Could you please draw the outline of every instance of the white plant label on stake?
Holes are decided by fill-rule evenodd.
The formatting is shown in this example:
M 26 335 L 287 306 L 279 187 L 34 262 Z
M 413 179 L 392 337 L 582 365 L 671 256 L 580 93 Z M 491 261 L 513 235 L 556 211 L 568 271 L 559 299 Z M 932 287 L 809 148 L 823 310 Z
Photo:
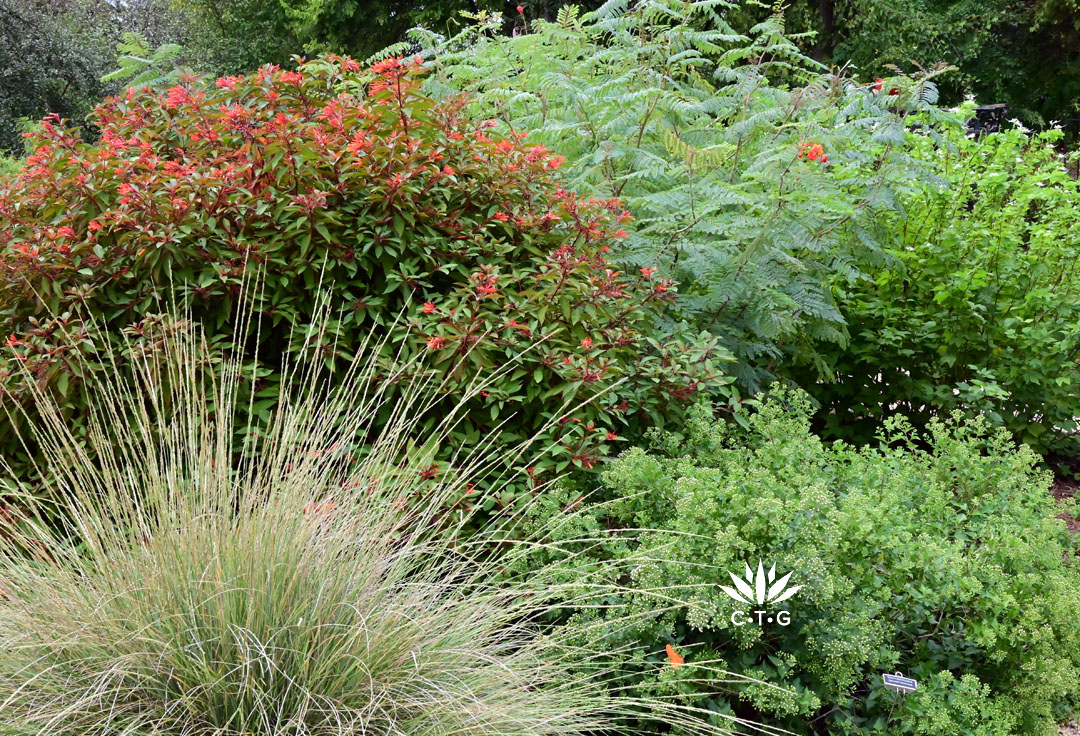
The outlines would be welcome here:
M 904 677 L 899 673 L 882 675 L 884 687 L 895 692 L 904 693 L 909 693 L 917 690 L 917 681 L 911 678 Z

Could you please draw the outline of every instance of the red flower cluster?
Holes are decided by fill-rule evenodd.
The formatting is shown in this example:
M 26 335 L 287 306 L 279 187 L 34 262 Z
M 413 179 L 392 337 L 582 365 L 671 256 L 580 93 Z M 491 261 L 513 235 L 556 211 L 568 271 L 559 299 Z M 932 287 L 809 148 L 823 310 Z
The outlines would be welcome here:
M 169 109 L 175 109 L 180 107 L 191 99 L 190 94 L 186 87 L 178 85 L 171 88 L 166 92 L 165 99 L 165 107 Z
M 821 144 L 804 141 L 799 144 L 798 149 L 798 154 L 797 158 L 824 163 L 828 163 L 828 156 L 825 154 L 823 146 Z
M 372 65 L 370 71 L 379 77 L 369 84 L 369 94 L 375 94 L 394 86 L 400 92 L 400 83 L 405 77 L 422 66 L 423 59 L 417 55 L 407 60 L 400 57 L 390 57 Z
M 496 274 L 484 271 L 471 274 L 470 279 L 474 286 L 477 299 L 487 299 L 496 297 L 498 294 L 498 289 L 496 284 L 498 277 Z
M 162 94 L 139 88 L 107 102 L 94 113 L 101 137 L 88 144 L 54 118 L 44 122 L 28 165 L 0 199 L 0 327 L 45 384 L 69 370 L 62 359 L 65 335 L 79 335 L 78 326 L 37 338 L 28 331 L 37 293 L 58 294 L 57 314 L 83 307 L 112 329 L 128 329 L 131 308 L 145 300 L 145 284 L 182 271 L 185 306 L 196 305 L 214 331 L 233 329 L 228 315 L 248 282 L 267 273 L 266 318 L 302 324 L 314 314 L 312 264 L 317 263 L 351 312 L 341 324 L 340 344 L 358 343 L 379 318 L 413 304 L 411 329 L 389 325 L 410 355 L 423 354 L 434 370 L 448 377 L 448 401 L 465 394 L 451 371 L 467 360 L 469 372 L 498 371 L 516 354 L 521 364 L 477 400 L 484 408 L 468 418 L 468 437 L 485 436 L 514 412 L 514 432 L 548 428 L 551 405 L 581 406 L 580 419 L 556 429 L 567 460 L 584 467 L 599 461 L 624 416 L 646 406 L 652 411 L 690 394 L 711 375 L 708 360 L 683 361 L 673 352 L 640 367 L 650 351 L 641 334 L 675 290 L 650 267 L 626 274 L 612 267 L 606 255 L 631 217 L 618 200 L 584 199 L 559 187 L 555 172 L 564 160 L 544 146 L 524 144 L 525 131 L 501 134 L 495 121 L 470 119 L 464 99 L 433 99 L 421 93 L 421 59 L 386 59 L 365 70 L 348 58 L 324 57 L 287 72 L 270 65 L 251 75 L 223 77 L 207 85 L 185 80 Z

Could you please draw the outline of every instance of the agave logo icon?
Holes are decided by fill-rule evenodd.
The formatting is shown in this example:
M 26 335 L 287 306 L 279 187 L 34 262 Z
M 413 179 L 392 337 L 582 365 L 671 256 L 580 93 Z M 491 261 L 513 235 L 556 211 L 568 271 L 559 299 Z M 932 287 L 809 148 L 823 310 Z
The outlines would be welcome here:
M 766 572 L 760 559 L 756 574 L 751 569 L 748 563 L 745 563 L 745 577 L 741 578 L 732 573 L 728 573 L 735 587 L 719 586 L 724 593 L 737 602 L 759 607 L 764 610 L 755 610 L 757 624 L 776 622 L 785 626 L 790 623 L 790 613 L 785 610 L 770 612 L 765 606 L 779 604 L 789 599 L 801 589 L 802 585 L 787 587 L 791 577 L 791 571 L 777 580 L 775 564 Z M 748 611 L 736 610 L 732 613 L 731 622 L 738 627 L 755 621 Z

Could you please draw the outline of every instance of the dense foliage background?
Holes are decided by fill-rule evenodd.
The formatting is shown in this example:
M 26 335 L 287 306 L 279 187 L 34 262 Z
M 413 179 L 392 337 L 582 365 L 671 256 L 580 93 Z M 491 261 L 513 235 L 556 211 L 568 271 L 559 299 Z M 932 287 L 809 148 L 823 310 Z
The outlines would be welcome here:
M 264 63 L 288 64 L 292 54 L 345 53 L 362 60 L 400 39 L 416 24 L 450 36 L 470 22 L 461 13 L 502 12 L 502 31 L 519 34 L 532 19 L 555 19 L 562 0 L 532 0 L 522 5 L 498 0 L 438 0 L 434 2 L 387 0 L 237 0 L 137 0 L 118 4 L 102 0 L 0 0 L 0 148 L 21 151 L 16 135 L 21 117 L 38 119 L 51 112 L 79 122 L 102 95 L 120 87 L 99 80 L 116 66 L 123 32 L 138 32 L 149 50 L 169 42 L 185 48 L 177 63 L 216 75 L 246 72 Z M 1080 116 L 1080 9 L 1074 0 L 903 0 L 885 3 L 874 0 L 798 0 L 786 6 L 785 26 L 803 53 L 826 65 L 851 68 L 865 80 L 888 74 L 888 64 L 910 71 L 943 62 L 958 68 L 941 82 L 945 103 L 954 105 L 970 94 L 981 104 L 1007 103 L 1018 116 L 1034 126 Z M 749 3 L 728 7 L 722 2 L 720 9 L 729 25 L 743 32 L 772 15 L 770 5 Z M 575 4 L 585 11 L 600 7 L 621 8 L 631 4 L 626 0 L 582 0 Z
M 949 146 L 948 155 L 934 156 L 935 141 L 914 135 L 909 143 L 933 161 L 939 183 L 918 189 L 916 196 L 902 196 L 902 216 L 890 215 L 894 237 L 887 265 L 873 272 L 873 278 L 838 288 L 851 338 L 845 349 L 834 349 L 828 359 L 835 379 L 811 389 L 823 404 L 820 413 L 829 434 L 862 443 L 871 439 L 882 416 L 896 411 L 922 424 L 941 411 L 959 407 L 982 413 L 1040 452 L 1077 458 L 1080 378 L 1076 368 L 1080 347 L 1080 304 L 1075 270 L 1080 248 L 1080 190 L 1057 154 L 1061 131 L 1033 135 L 1018 129 L 979 139 L 968 137 L 963 127 L 942 129 Z M 802 385 L 813 386 L 812 375 L 796 375 Z
M 733 716 L 800 733 L 1045 736 L 1080 702 L 1080 643 L 1072 624 L 1080 588 L 1074 518 L 1066 497 L 1079 464 L 1080 192 L 1071 129 L 1052 121 L 1078 114 L 1075 2 L 798 1 L 785 8 L 730 0 L 610 0 L 589 5 L 462 3 L 150 0 L 115 7 L 90 0 L 0 0 L 11 41 L 0 54 L 0 318 L 7 345 L 0 360 L 0 451 L 11 475 L 0 506 L 0 541 L 31 498 L 63 495 L 54 478 L 31 471 L 41 452 L 27 436 L 42 391 L 57 402 L 58 421 L 83 442 L 98 371 L 120 372 L 158 355 L 164 340 L 197 319 L 255 394 L 240 410 L 238 453 L 301 378 L 285 369 L 291 359 L 318 361 L 336 381 L 370 335 L 373 377 L 387 398 L 368 419 L 373 434 L 414 386 L 426 382 L 439 398 L 391 464 L 415 482 L 452 478 L 468 489 L 449 506 L 480 508 L 469 534 L 500 518 L 500 541 L 538 533 L 546 541 L 512 570 L 526 577 L 556 553 L 572 555 L 547 623 L 581 624 L 582 671 L 594 676 L 604 657 L 621 656 L 620 682 L 651 702 L 675 699 L 716 725 Z M 757 559 L 792 572 L 800 586 L 790 626 L 734 626 L 720 583 Z M 574 582 L 610 569 L 605 597 L 628 617 L 581 604 Z M 972 128 L 977 103 L 1007 102 L 1016 120 L 989 134 Z M 882 690 L 881 671 L 901 671 L 919 679 L 920 692 L 901 701 Z M 485 472 L 457 478 L 458 459 L 480 449 L 495 452 Z M 679 730 L 653 712 L 634 710 L 623 718 L 632 728 Z
M 509 130 L 525 131 L 567 157 L 566 178 L 572 188 L 624 199 L 636 219 L 614 257 L 629 268 L 655 267 L 681 284 L 677 316 L 717 335 L 738 359 L 734 371 L 747 391 L 758 391 L 787 362 L 822 366 L 820 346 L 846 342 L 847 329 L 829 287 L 833 280 L 853 281 L 880 262 L 890 233 L 880 226 L 880 214 L 891 209 L 901 190 L 912 188 L 925 166 L 905 144 L 904 114 L 920 113 L 936 121 L 944 114 L 930 104 L 938 94 L 931 79 L 889 78 L 890 91 L 824 70 L 784 34 L 782 17 L 770 17 L 743 36 L 713 3 L 655 4 L 624 13 L 605 9 L 585 18 L 568 9 L 553 23 L 534 23 L 531 33 L 508 37 L 495 34 L 494 21 L 449 39 L 422 33 L 413 34 L 438 71 L 428 86 L 440 92 L 468 89 L 474 113 L 499 119 Z
M 876 0 L 802 0 L 791 3 L 788 14 L 790 31 L 813 31 L 817 33 L 807 47 L 820 61 L 840 65 L 851 63 L 868 75 L 890 63 L 906 68 L 943 61 L 959 69 L 942 83 L 946 102 L 954 104 L 969 93 L 981 104 L 1008 103 L 1015 114 L 1032 124 L 1046 125 L 1051 121 L 1080 115 L 1080 6 L 1073 0 L 903 0 L 889 3 Z

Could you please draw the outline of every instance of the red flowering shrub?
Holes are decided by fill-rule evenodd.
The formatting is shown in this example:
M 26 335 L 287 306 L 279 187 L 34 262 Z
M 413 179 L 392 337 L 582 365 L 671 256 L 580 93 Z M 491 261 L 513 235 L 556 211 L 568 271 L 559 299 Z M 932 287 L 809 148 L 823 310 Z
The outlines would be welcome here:
M 148 345 L 169 300 L 205 323 L 216 338 L 231 338 L 240 299 L 261 322 L 256 413 L 272 403 L 280 381 L 280 356 L 311 346 L 292 330 L 313 318 L 320 283 L 331 290 L 335 316 L 319 349 L 331 365 L 345 358 L 372 326 L 398 331 L 389 343 L 404 356 L 426 353 L 425 365 L 442 376 L 454 375 L 446 400 L 455 402 L 473 375 L 516 361 L 475 403 L 460 433 L 463 446 L 488 437 L 512 412 L 518 416 L 498 429 L 502 442 L 514 443 L 556 418 L 544 439 L 555 447 L 534 474 L 553 467 L 592 466 L 634 417 L 664 415 L 702 390 L 727 385 L 711 363 L 728 357 L 708 342 L 674 343 L 647 336 L 658 313 L 674 296 L 672 284 L 645 268 L 640 275 L 615 272 L 604 258 L 628 216 L 618 201 L 582 200 L 558 186 L 555 171 L 562 159 L 522 138 L 494 136 L 493 122 L 468 119 L 461 100 L 435 101 L 419 92 L 417 64 L 390 59 L 364 71 L 352 60 L 326 56 L 285 72 L 272 67 L 206 84 L 190 78 L 161 94 L 142 88 L 105 102 L 94 112 L 101 139 L 88 145 L 56 120 L 46 121 L 24 172 L 0 189 L 0 328 L 13 349 L 2 359 L 7 401 L 20 400 L 16 360 L 41 382 L 69 394 L 73 418 L 80 404 L 71 386 L 81 378 L 75 354 L 89 349 L 87 317 L 108 328 L 114 340 L 126 329 L 125 351 Z M 573 407 L 591 396 L 595 401 L 565 417 L 556 415 L 567 401 Z M 1 428 L 5 453 L 14 447 L 9 427 Z

